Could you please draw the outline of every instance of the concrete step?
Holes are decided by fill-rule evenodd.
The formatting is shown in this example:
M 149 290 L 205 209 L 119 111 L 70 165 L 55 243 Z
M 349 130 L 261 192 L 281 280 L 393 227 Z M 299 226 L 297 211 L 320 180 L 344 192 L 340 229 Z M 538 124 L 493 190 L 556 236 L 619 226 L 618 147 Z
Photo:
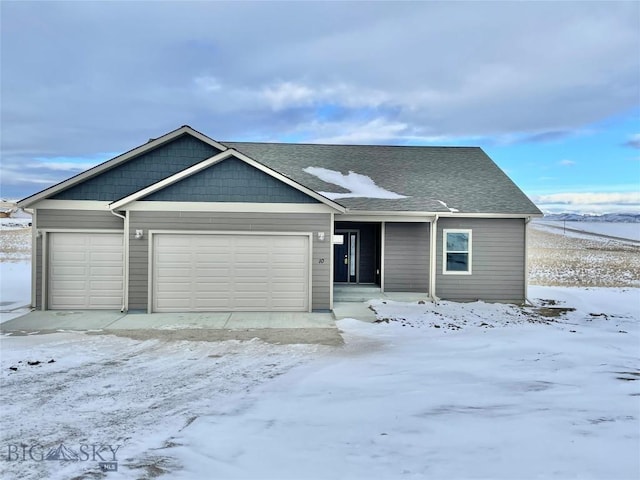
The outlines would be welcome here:
M 334 287 L 334 302 L 364 302 L 372 299 L 384 297 L 379 286 L 354 285 L 352 286 L 338 286 Z

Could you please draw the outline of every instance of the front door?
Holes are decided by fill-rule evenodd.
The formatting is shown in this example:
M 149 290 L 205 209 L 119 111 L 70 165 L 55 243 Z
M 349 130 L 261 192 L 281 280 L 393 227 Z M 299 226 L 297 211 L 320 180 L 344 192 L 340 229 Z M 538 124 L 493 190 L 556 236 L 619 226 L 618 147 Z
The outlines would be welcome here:
M 336 235 L 341 235 L 343 239 L 342 243 L 334 245 L 334 282 L 339 283 L 357 283 L 358 246 L 358 231 L 336 231 Z

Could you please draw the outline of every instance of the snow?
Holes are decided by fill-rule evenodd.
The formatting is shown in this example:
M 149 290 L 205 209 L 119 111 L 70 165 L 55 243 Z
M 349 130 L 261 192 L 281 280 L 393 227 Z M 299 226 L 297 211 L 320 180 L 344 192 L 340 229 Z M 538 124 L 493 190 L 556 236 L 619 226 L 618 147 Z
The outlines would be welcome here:
M 200 417 L 171 440 L 179 445 L 169 450 L 185 465 L 172 478 L 385 478 L 637 478 L 640 473 L 637 454 L 640 443 L 638 428 L 638 350 L 638 290 L 534 289 L 534 295 L 571 300 L 567 305 L 578 309 L 557 323 L 505 322 L 505 313 L 512 309 L 512 318 L 521 317 L 514 306 L 494 306 L 480 303 L 463 305 L 445 302 L 437 306 L 389 303 L 382 316 L 398 315 L 405 320 L 371 325 L 349 319 L 339 322 L 349 345 L 345 351 L 297 368 L 273 382 L 261 386 L 239 405 L 235 402 L 220 406 L 216 414 Z M 461 318 L 475 321 L 459 330 L 433 327 L 429 324 L 460 323 Z M 589 315 L 608 311 L 608 319 Z M 480 327 L 482 319 L 494 327 Z
M 0 230 L 10 230 L 21 229 L 29 227 L 32 221 L 32 217 L 27 214 L 23 214 L 16 217 L 4 218 L 0 218 Z
M 530 293 L 538 305 L 576 309 L 558 317 L 542 317 L 535 308 L 483 303 L 372 303 L 382 322 L 371 324 L 349 319 L 338 322 L 347 344 L 341 348 L 307 345 L 270 345 L 259 342 L 170 342 L 73 333 L 1 338 L 2 417 L 0 443 L 37 441 L 49 448 L 97 441 L 121 445 L 117 478 L 139 478 L 150 464 L 166 478 L 267 478 L 290 479 L 331 478 L 637 478 L 640 473 L 639 392 L 640 289 L 533 287 Z M 98 470 L 92 462 L 2 462 L 3 478 L 65 478 Z M 34 367 L 25 363 L 34 360 L 44 362 Z
M 306 167 L 304 171 L 324 181 L 341 187 L 350 191 L 349 193 L 317 192 L 330 199 L 335 200 L 345 198 L 353 198 L 357 197 L 387 199 L 396 199 L 407 198 L 406 196 L 395 193 L 378 186 L 370 177 L 350 171 L 346 176 L 338 171 L 317 167 Z
M 593 238 L 593 234 L 601 235 L 640 242 L 640 223 L 602 222 L 564 221 L 550 221 L 538 220 L 532 223 L 537 228 L 541 226 L 551 227 L 557 233 L 559 230 L 577 238 L 586 238 L 585 233 L 588 238 Z M 570 230 L 565 231 L 565 227 Z
M 438 200 L 437 200 L 441 205 L 448 209 L 451 213 L 459 212 L 459 210 L 455 208 L 449 207 L 448 206 L 444 201 Z
M 31 266 L 30 262 L 0 262 L 0 323 L 25 313 L 21 307 L 31 304 Z

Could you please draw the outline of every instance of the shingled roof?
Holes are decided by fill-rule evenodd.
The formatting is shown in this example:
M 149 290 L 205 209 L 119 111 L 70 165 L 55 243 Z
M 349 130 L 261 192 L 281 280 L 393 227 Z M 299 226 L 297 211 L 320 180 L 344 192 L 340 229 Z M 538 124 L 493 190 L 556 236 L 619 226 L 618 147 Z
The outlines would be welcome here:
M 384 146 L 225 142 L 220 143 L 241 152 L 272 169 L 317 192 L 343 193 L 348 191 L 332 183 L 328 183 L 304 170 L 309 167 L 318 167 L 341 172 L 344 176 L 351 171 L 370 177 L 378 186 L 407 198 L 387 199 L 354 197 L 340 198 L 336 201 L 351 210 L 378 211 L 450 212 L 452 208 L 461 213 L 541 215 L 540 211 L 497 165 L 478 147 Z

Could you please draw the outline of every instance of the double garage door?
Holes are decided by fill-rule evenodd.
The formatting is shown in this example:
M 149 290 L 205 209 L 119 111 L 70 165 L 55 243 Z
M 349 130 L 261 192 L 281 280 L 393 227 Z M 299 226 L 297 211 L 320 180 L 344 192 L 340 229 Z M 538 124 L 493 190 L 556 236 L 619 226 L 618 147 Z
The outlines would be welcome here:
M 154 234 L 153 238 L 152 309 L 157 312 L 214 311 L 307 311 L 309 307 L 309 237 L 304 235 L 198 234 Z

